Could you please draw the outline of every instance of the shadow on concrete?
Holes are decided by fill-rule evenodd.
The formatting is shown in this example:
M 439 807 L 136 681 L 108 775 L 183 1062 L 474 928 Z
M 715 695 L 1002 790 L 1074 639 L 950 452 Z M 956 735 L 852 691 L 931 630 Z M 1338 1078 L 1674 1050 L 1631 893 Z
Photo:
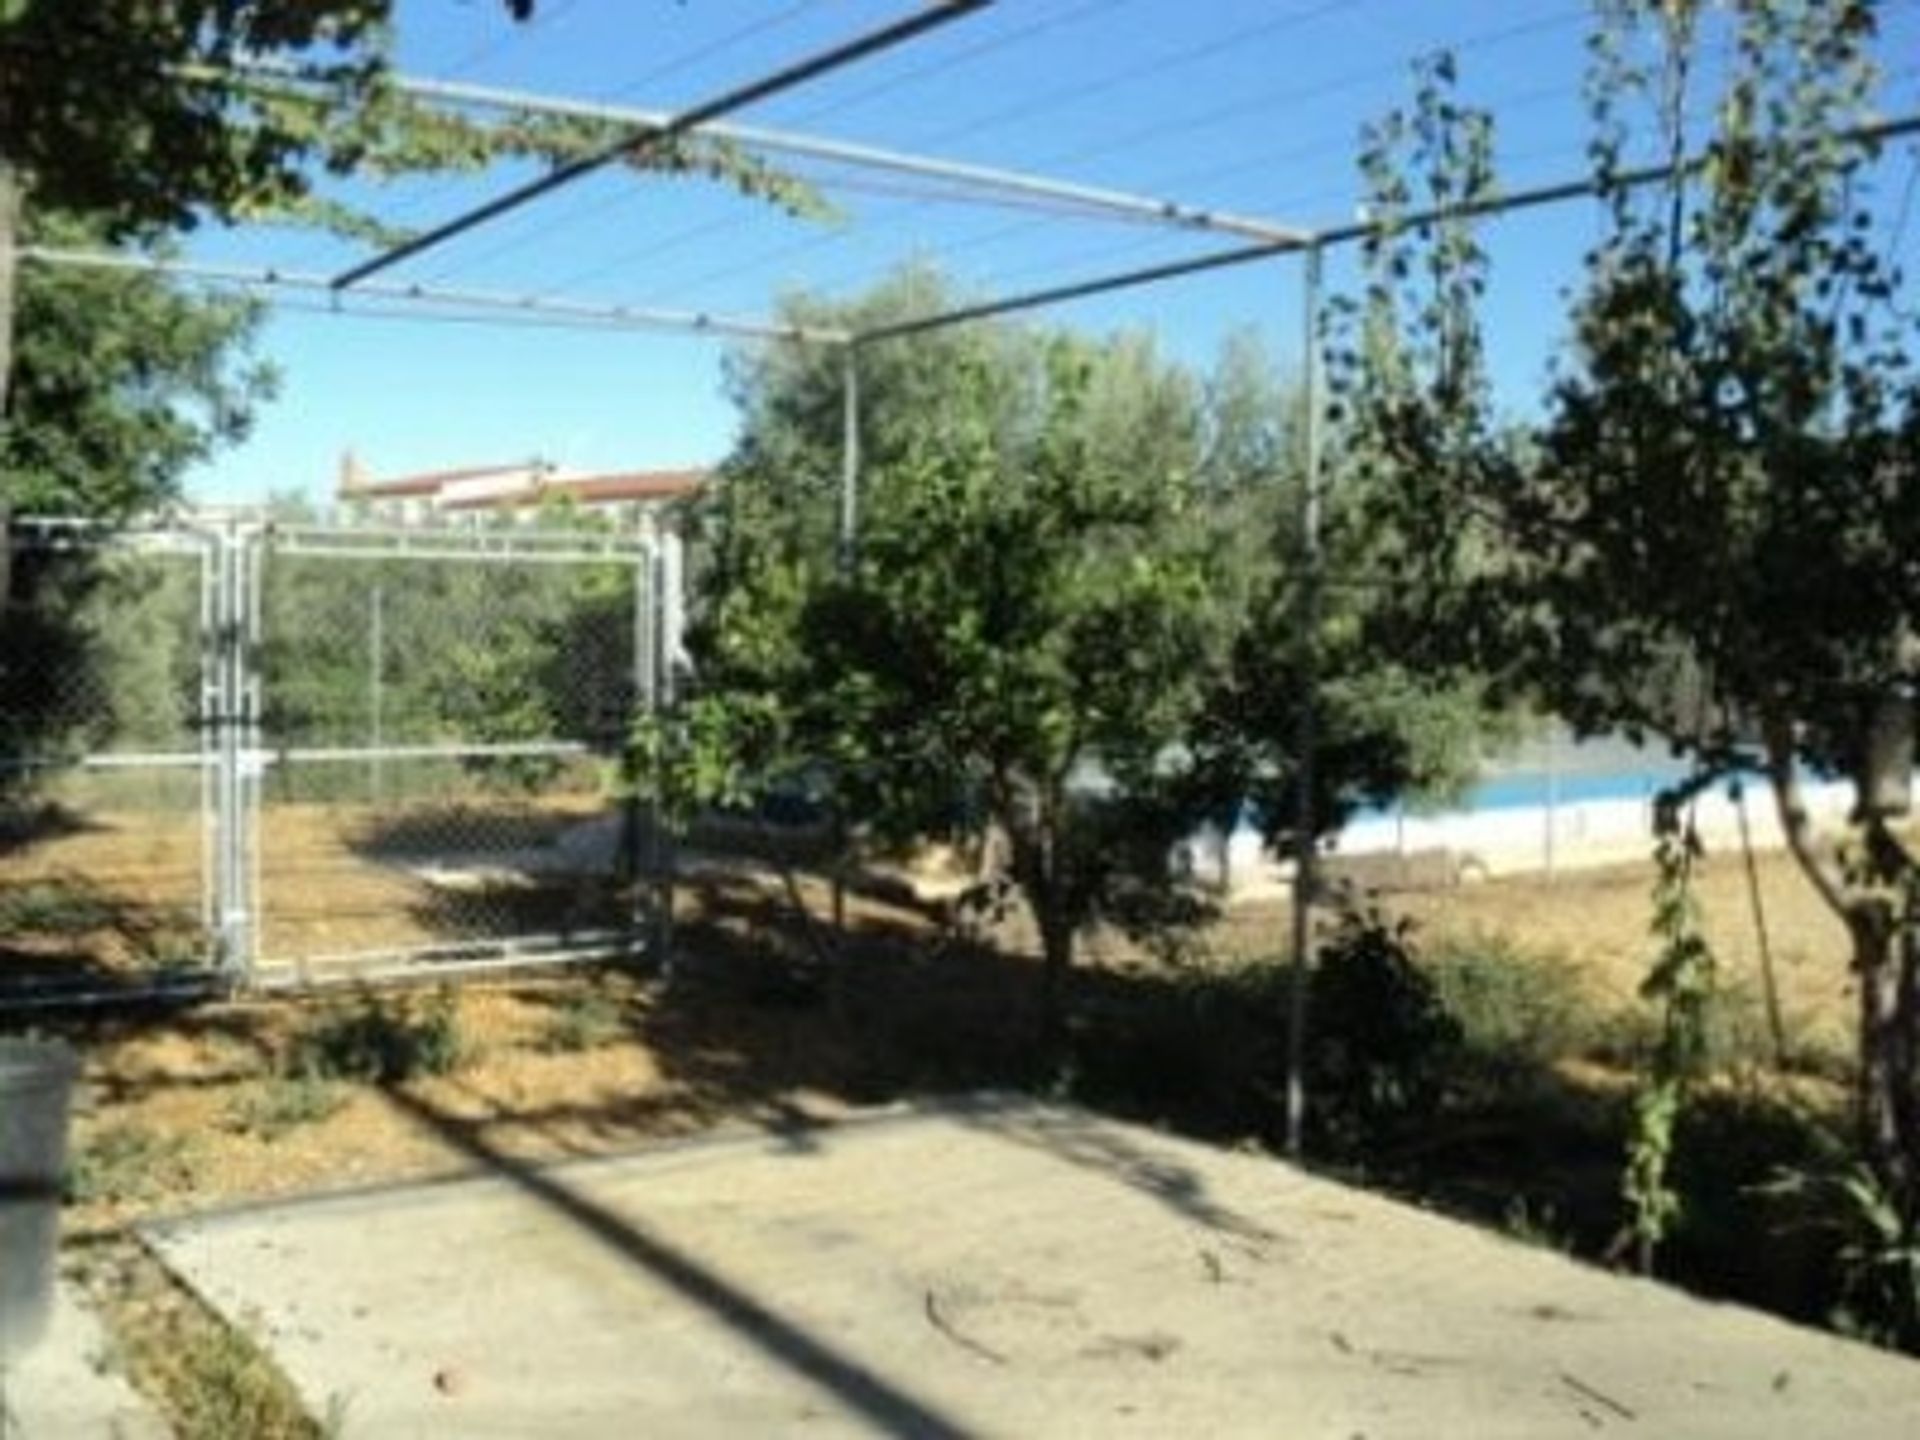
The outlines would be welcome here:
M 504 1154 L 487 1143 L 480 1124 L 447 1113 L 403 1089 L 387 1093 L 395 1105 L 475 1163 L 517 1186 L 629 1263 L 640 1266 L 690 1302 L 707 1311 L 768 1356 L 860 1416 L 883 1433 L 940 1440 L 958 1440 L 971 1432 L 927 1404 L 731 1285 L 677 1249 L 574 1190 L 555 1175 Z
M 1114 1180 L 1158 1202 L 1188 1221 L 1244 1240 L 1264 1243 L 1280 1238 L 1265 1227 L 1208 1198 L 1204 1181 L 1193 1169 L 1166 1152 L 1155 1152 L 1109 1124 L 1102 1124 L 1094 1116 L 1071 1108 L 1033 1106 L 1010 1109 L 986 1096 L 976 1102 L 957 1102 L 951 1111 L 969 1127 Z

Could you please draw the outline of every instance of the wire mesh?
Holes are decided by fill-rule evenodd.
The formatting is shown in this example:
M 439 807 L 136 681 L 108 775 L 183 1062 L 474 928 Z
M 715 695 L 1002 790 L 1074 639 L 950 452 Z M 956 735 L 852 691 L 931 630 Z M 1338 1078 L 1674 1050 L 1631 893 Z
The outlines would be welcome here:
M 32 992 L 144 986 L 207 968 L 214 952 L 211 853 L 212 800 L 208 770 L 210 551 L 196 538 L 143 535 L 110 538 L 82 528 L 23 525 L 0 539 L 6 551 L 4 621 L 0 626 L 0 1000 Z
M 258 845 L 263 967 L 471 956 L 535 944 L 561 952 L 604 945 L 623 935 L 634 906 L 640 817 L 618 798 L 623 739 L 640 696 L 647 551 L 639 546 L 574 557 L 493 535 L 445 538 L 404 558 L 361 552 L 312 536 L 266 542 L 261 595 L 262 778 Z

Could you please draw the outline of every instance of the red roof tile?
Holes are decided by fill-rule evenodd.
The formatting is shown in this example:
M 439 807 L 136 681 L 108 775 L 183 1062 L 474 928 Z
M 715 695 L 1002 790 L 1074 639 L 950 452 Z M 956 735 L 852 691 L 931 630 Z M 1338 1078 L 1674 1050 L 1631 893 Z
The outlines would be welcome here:
M 547 479 L 535 487 L 499 493 L 473 495 L 447 501 L 443 507 L 446 511 L 478 511 L 537 504 L 550 498 L 569 498 L 587 505 L 635 501 L 664 501 L 692 495 L 706 482 L 712 472 L 690 469 L 684 470 L 639 471 Z
M 537 462 L 521 462 L 470 467 L 428 472 L 381 481 L 372 481 L 351 490 L 342 490 L 343 498 L 378 499 L 403 498 L 436 494 L 447 485 L 466 480 L 536 470 Z

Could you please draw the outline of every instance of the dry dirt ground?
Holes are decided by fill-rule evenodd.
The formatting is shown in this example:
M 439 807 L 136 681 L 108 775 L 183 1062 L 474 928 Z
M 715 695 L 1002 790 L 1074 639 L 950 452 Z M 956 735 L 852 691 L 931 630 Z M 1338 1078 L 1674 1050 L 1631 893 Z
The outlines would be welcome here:
M 510 1153 L 531 1158 L 603 1153 L 741 1118 L 777 1125 L 922 1086 L 992 1081 L 1017 1070 L 1027 1035 L 1033 966 L 1017 942 L 997 949 L 939 942 L 925 917 L 877 901 L 854 901 L 854 968 L 823 995 L 788 962 L 806 955 L 784 890 L 764 877 L 692 887 L 682 900 L 680 977 L 671 987 L 612 971 L 465 984 L 451 997 L 463 1058 L 455 1073 L 413 1081 L 435 1104 L 483 1126 Z M 299 1038 L 362 1003 L 341 998 L 232 1004 L 166 1015 L 112 1016 L 78 1026 L 88 1065 L 77 1132 L 83 1153 L 107 1132 L 111 1148 L 130 1151 L 142 1178 L 77 1209 L 78 1228 L 114 1223 L 127 1212 L 205 1204 L 433 1172 L 459 1163 L 371 1085 L 339 1086 L 334 1114 L 266 1127 L 250 1118 L 280 1102 Z M 1417 919 L 1423 938 L 1500 935 L 1524 949 L 1555 953 L 1578 968 L 1602 1003 L 1628 1005 L 1646 963 L 1647 871 L 1631 867 L 1543 881 L 1499 880 L 1452 891 L 1389 897 L 1384 903 Z M 1783 857 L 1761 860 L 1764 911 L 1790 1025 L 1843 1035 L 1851 1004 L 1841 933 Z M 1751 905 L 1737 857 L 1710 860 L 1698 885 L 1707 926 L 1735 984 L 1758 985 Z M 1284 948 L 1284 906 L 1234 910 L 1204 937 L 1217 958 L 1272 954 Z M 1092 978 L 1149 976 L 1157 965 L 1115 938 L 1089 947 Z M 420 989 L 397 993 L 390 1005 L 407 1014 L 430 1004 Z M 805 883 L 818 926 L 826 912 L 822 886 Z
M 131 1221 L 235 1203 L 471 1171 L 471 1144 L 449 1144 L 447 1125 L 422 1125 L 423 1109 L 458 1124 L 465 1139 L 514 1162 L 626 1153 L 728 1123 L 790 1134 L 896 1096 L 1047 1080 L 1033 1070 L 1035 967 L 1028 929 L 1015 921 L 987 937 L 954 934 L 922 908 L 856 894 L 838 967 L 824 980 L 810 964 L 830 938 L 826 887 L 815 877 L 795 881 L 810 918 L 800 922 L 793 891 L 765 866 L 703 870 L 682 892 L 677 917 L 681 962 L 671 983 L 612 970 L 554 973 L 382 995 L 390 1016 L 450 1019 L 460 1063 L 392 1089 L 352 1081 L 305 1087 L 296 1076 L 304 1042 L 370 1002 L 357 995 L 99 1015 L 54 1022 L 83 1048 L 86 1066 L 75 1131 L 80 1193 L 66 1220 L 76 1253 L 116 1254 Z M 1493 936 L 1574 967 L 1601 1006 L 1629 1005 L 1647 962 L 1650 869 L 1636 866 L 1380 897 L 1382 906 L 1412 918 L 1426 943 Z M 102 903 L 55 936 L 0 932 L 0 968 L 53 963 L 118 970 L 151 963 L 171 905 L 199 838 L 191 825 L 166 838 L 148 824 L 94 824 L 52 842 L 0 853 L 0 902 L 53 880 L 84 882 Z M 420 881 L 387 854 L 371 859 L 363 815 L 289 806 L 271 821 L 266 893 L 283 895 L 281 925 L 305 925 L 292 943 L 330 948 L 442 938 L 462 920 L 422 901 Z M 1785 856 L 1759 858 L 1761 911 L 1791 1026 L 1844 1038 L 1851 1008 L 1843 935 Z M 1758 929 L 1739 855 L 1708 856 L 1697 885 L 1705 925 L 1735 986 L 1758 986 Z M 1087 946 L 1082 993 L 1149 1001 L 1176 978 L 1163 963 L 1115 937 L 1098 937 Z M 1235 908 L 1198 938 L 1196 964 L 1282 955 L 1290 925 L 1284 904 Z M 486 816 L 495 845 L 536 843 L 578 817 L 565 809 Z

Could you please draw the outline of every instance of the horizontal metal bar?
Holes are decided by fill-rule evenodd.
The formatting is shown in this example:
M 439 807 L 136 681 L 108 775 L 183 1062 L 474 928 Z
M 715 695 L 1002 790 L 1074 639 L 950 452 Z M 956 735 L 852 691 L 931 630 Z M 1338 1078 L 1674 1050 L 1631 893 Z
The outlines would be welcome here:
M 232 979 L 214 969 L 211 963 L 187 975 L 147 983 L 137 982 L 124 986 L 104 986 L 91 982 L 69 986 L 56 981 L 31 987 L 0 986 L 0 1013 L 84 1008 L 89 1009 L 159 1003 L 184 1003 L 204 1001 L 226 996 L 232 989 Z
M 373 760 L 401 760 L 566 757 L 605 753 L 583 740 L 553 740 L 547 741 L 450 743 L 412 745 L 263 748 L 241 752 L 239 759 L 243 769 L 259 771 L 281 764 L 349 763 Z M 196 770 L 218 767 L 220 755 L 182 752 L 105 752 L 42 756 L 0 757 L 0 771 L 28 772 L 45 770 L 123 771 L 136 770 Z
M 879 325 L 859 333 L 853 341 L 856 346 L 892 340 L 975 321 L 1053 305 L 1219 269 L 1246 264 L 1309 248 L 1315 243 L 1312 237 L 1274 241 L 1223 251 L 982 302 L 924 316 Z
M 1257 262 L 1289 253 L 1362 241 L 1389 231 L 1466 218 L 1486 218 L 1623 189 L 1636 189 L 1672 178 L 1671 164 L 1657 164 L 1618 172 L 1604 181 L 1590 175 L 1477 200 L 1435 207 L 1392 218 L 1345 223 L 1306 233 L 1300 238 L 1254 244 L 1027 292 L 870 328 L 853 337 L 856 346 L 914 335 L 951 326 L 1154 284 L 1162 281 Z M 1920 132 L 1920 113 L 1842 129 L 1836 139 L 1875 144 Z M 1707 163 L 1706 155 L 1694 155 L 1681 163 L 1683 173 L 1693 173 Z
M 651 557 L 656 541 L 648 535 L 596 535 L 579 532 L 546 532 L 530 529 L 523 532 L 478 531 L 464 532 L 425 528 L 273 526 L 268 539 L 274 553 L 369 559 L 397 558 L 503 562 L 590 564 L 637 564 Z
M 537 964 L 599 959 L 635 953 L 636 939 L 630 931 L 605 929 L 564 934 L 555 933 L 434 945 L 263 959 L 257 963 L 249 986 L 259 989 L 295 988 L 324 983 L 356 983 L 371 978 L 367 972 L 371 967 L 385 967 L 384 975 L 421 978 L 423 969 L 430 975 L 515 968 Z M 339 976 L 316 979 L 313 972 L 324 968 L 348 972 Z
M 40 756 L 0 756 L 0 769 L 20 773 L 47 770 L 85 770 L 90 771 L 199 769 L 215 764 L 214 757 L 188 752 L 99 752 L 53 754 Z
M 752 150 L 960 184 L 984 194 L 1058 202 L 1062 214 L 1092 214 L 1184 230 L 1227 233 L 1268 240 L 1304 237 L 1307 232 L 1284 222 L 995 166 L 982 165 L 766 127 L 721 121 L 700 125 L 698 133 Z M 663 126 L 672 119 L 671 112 L 564 98 L 421 77 L 399 76 L 390 81 L 396 89 L 415 98 L 520 114 L 556 116 L 651 127 Z
M 634 128 L 619 141 L 556 168 L 343 272 L 331 282 L 334 291 L 346 290 L 374 274 L 438 246 L 618 160 L 634 158 L 658 149 L 702 124 L 903 43 L 985 7 L 993 0 L 936 0 L 901 18 L 832 48 L 800 60 L 758 80 L 736 87 L 678 114 L 663 124 Z
M 598 753 L 585 742 L 565 740 L 548 741 L 455 743 L 411 745 L 266 748 L 257 753 L 267 764 L 350 763 L 372 760 L 394 760 L 565 757 Z
M 835 345 L 848 342 L 847 332 L 826 327 L 790 325 L 770 320 L 479 290 L 452 289 L 420 285 L 360 284 L 352 292 L 354 296 L 414 307 L 427 314 L 458 310 L 487 313 L 540 315 L 594 322 L 612 329 L 718 335 L 749 339 L 780 339 L 804 343 Z M 15 252 L 20 261 L 52 266 L 158 273 L 187 280 L 269 290 L 332 293 L 332 277 L 312 272 L 203 263 L 134 253 L 27 245 Z M 350 302 L 336 298 L 336 312 L 350 317 L 356 312 Z
M 1318 233 L 1322 244 L 1346 244 L 1394 229 L 1404 229 L 1457 219 L 1491 217 L 1621 190 L 1639 189 L 1673 179 L 1674 167 L 1669 161 L 1618 171 L 1604 181 L 1592 176 L 1544 184 L 1475 201 L 1433 207 L 1396 218 L 1392 222 L 1366 221 L 1330 226 Z M 1838 141 L 1877 144 L 1920 132 L 1920 112 L 1845 128 L 1832 137 Z M 1711 156 L 1698 152 L 1680 161 L 1680 173 L 1691 175 L 1708 165 Z
M 8 539 L 14 548 L 69 552 L 118 549 L 147 553 L 166 553 L 197 557 L 204 553 L 212 537 L 208 533 L 184 527 L 116 526 L 109 522 L 86 519 L 24 515 L 10 519 Z
M 296 546 L 276 547 L 278 553 L 295 557 L 322 557 L 339 560 L 393 560 L 509 564 L 545 564 L 574 565 L 615 563 L 628 557 L 616 553 L 595 551 L 513 552 L 468 551 L 425 545 L 385 550 L 344 545 L 301 544 Z

